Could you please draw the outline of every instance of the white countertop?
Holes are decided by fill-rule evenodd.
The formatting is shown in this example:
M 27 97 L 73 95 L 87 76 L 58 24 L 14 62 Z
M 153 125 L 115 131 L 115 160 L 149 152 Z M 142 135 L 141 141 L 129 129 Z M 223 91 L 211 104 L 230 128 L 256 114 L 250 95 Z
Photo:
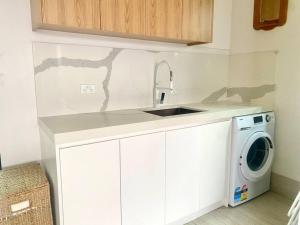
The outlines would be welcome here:
M 55 143 L 61 147 L 94 142 L 107 139 L 112 139 L 126 136 L 141 134 L 147 132 L 153 132 L 173 129 L 210 123 L 227 120 L 231 119 L 233 117 L 258 113 L 272 111 L 272 107 L 268 106 L 236 103 L 228 102 L 217 102 L 219 103 L 200 104 L 200 103 L 181 105 L 180 106 L 186 107 L 198 110 L 207 110 L 203 112 L 167 117 L 162 117 L 143 112 L 144 109 L 139 109 L 125 110 L 102 112 L 79 114 L 48 117 L 43 117 L 39 118 L 39 124 L 41 129 L 46 132 Z M 166 108 L 171 108 L 171 106 L 167 106 Z

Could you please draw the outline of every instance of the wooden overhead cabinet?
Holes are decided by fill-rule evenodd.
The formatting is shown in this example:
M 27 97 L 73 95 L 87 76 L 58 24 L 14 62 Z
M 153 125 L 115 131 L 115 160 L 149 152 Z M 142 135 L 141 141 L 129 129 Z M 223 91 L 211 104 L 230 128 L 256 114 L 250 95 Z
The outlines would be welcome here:
M 33 28 L 85 33 L 131 38 L 162 41 L 179 43 L 192 44 L 207 43 L 212 41 L 213 7 L 213 0 L 31 0 L 32 6 L 32 12 Z

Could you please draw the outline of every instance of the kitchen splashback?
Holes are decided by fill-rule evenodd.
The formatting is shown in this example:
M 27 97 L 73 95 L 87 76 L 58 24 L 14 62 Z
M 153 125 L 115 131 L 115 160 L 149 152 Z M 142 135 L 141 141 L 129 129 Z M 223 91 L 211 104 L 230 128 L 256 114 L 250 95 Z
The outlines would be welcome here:
M 33 43 L 37 103 L 39 116 L 49 116 L 134 108 L 152 107 L 153 76 L 155 63 L 164 60 L 169 62 L 174 73 L 174 93 L 167 93 L 165 101 L 167 105 L 215 101 L 230 99 L 237 101 L 248 101 L 271 102 L 275 88 L 274 81 L 275 73 L 276 55 L 272 52 L 244 54 L 230 56 L 221 54 L 170 52 L 162 52 L 89 46 L 41 43 Z M 158 80 L 161 85 L 166 85 L 169 78 L 166 68 L 161 67 Z M 88 90 L 82 90 L 86 85 L 90 85 Z

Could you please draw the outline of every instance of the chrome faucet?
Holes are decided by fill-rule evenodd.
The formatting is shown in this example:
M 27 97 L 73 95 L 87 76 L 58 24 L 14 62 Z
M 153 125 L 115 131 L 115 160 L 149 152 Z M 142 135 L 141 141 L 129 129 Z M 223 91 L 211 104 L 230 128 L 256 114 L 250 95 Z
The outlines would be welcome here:
M 165 91 L 170 91 L 171 93 L 174 91 L 173 82 L 173 72 L 168 62 L 164 60 L 155 64 L 154 78 L 153 95 L 153 107 L 156 108 L 158 104 L 163 104 L 165 96 Z M 164 64 L 167 65 L 169 69 L 170 80 L 170 84 L 169 87 L 159 87 L 158 85 L 157 79 L 159 68 L 159 67 Z M 157 93 L 161 94 L 160 99 L 158 102 L 157 98 Z

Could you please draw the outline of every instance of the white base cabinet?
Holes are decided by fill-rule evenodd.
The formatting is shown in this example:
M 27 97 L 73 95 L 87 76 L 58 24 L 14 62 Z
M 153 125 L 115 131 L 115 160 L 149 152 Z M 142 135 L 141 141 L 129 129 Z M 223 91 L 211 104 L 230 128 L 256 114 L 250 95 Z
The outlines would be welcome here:
M 165 136 L 165 132 L 162 133 L 157 133 L 121 139 L 120 143 L 121 155 L 121 179 L 122 225 L 165 225 L 164 215 L 165 217 Z
M 171 131 L 167 131 L 166 136 L 166 220 L 167 224 L 173 223 L 207 208 L 224 201 L 225 197 L 226 185 L 228 145 L 230 136 L 230 121 L 217 123 Z
M 120 183 L 119 141 L 109 141 L 93 144 L 74 147 L 61 150 L 60 156 L 61 172 L 62 197 L 63 207 L 63 220 L 64 225 L 97 225 L 101 224 L 114 225 L 121 225 Z
M 182 224 L 196 215 L 207 212 L 219 206 L 225 200 L 227 157 L 231 121 L 217 123 L 155 133 L 123 138 L 116 140 L 58 149 L 56 163 L 59 206 L 60 225 L 150 225 Z
M 198 139 L 200 147 L 200 209 L 203 209 L 219 202 L 224 202 L 225 200 L 227 188 L 227 180 L 226 180 L 228 168 L 227 167 L 229 149 L 230 131 L 230 122 L 225 122 L 221 123 L 217 123 L 211 124 L 204 126 L 198 127 Z
M 199 210 L 199 204 L 200 194 L 199 190 L 200 184 L 200 157 L 201 151 L 198 139 L 198 127 L 169 131 L 166 133 L 166 224 L 174 222 L 188 215 L 191 215 Z

